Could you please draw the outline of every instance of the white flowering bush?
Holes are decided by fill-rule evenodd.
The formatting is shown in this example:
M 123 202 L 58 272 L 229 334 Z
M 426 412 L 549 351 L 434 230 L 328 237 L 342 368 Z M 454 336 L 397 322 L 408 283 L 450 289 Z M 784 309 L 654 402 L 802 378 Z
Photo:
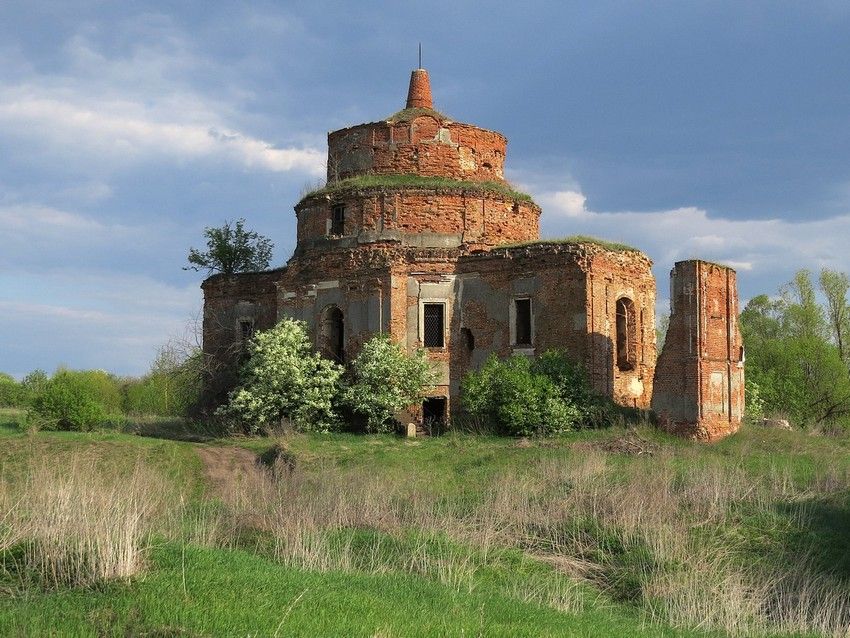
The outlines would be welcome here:
M 378 334 L 365 343 L 351 366 L 351 381 L 344 391 L 344 400 L 353 412 L 365 417 L 367 432 L 390 432 L 395 428 L 394 416 L 398 411 L 421 400 L 425 390 L 436 382 L 436 376 L 423 350 L 417 350 L 413 355 L 409 354 L 398 344 L 392 341 L 387 334 Z
M 339 427 L 339 418 L 335 410 L 335 402 L 340 392 L 340 378 L 343 372 L 342 367 L 314 352 L 304 322 L 284 319 L 271 329 L 257 332 L 248 344 L 249 357 L 240 372 L 240 386 L 230 394 L 229 403 L 218 411 L 221 416 L 238 420 L 246 432 L 254 433 L 266 430 L 288 419 L 298 430 L 326 432 Z

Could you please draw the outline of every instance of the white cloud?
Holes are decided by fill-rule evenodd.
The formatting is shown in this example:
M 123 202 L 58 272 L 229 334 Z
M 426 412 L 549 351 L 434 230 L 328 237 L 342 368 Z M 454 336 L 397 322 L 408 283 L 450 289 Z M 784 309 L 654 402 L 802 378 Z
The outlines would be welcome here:
M 42 160 L 72 160 L 75 169 L 82 163 L 92 163 L 101 171 L 118 165 L 151 160 L 192 161 L 206 158 L 228 162 L 249 169 L 277 172 L 293 171 L 316 176 L 323 174 L 324 152 L 308 144 L 278 146 L 245 130 L 246 115 L 244 105 L 251 96 L 236 83 L 221 81 L 228 67 L 218 67 L 212 59 L 196 54 L 190 41 L 167 20 L 153 20 L 138 27 L 143 33 L 135 33 L 128 51 L 106 54 L 81 33 L 71 36 L 64 45 L 65 68 L 52 74 L 31 72 L 24 78 L 0 83 L 0 134 L 16 142 L 20 153 L 37 153 Z M 11 70 L 0 60 L 0 76 L 13 77 Z
M 0 90 L 0 129 L 17 136 L 36 138 L 58 154 L 79 156 L 83 154 L 123 163 L 162 156 L 178 159 L 198 159 L 208 157 L 228 160 L 246 167 L 279 172 L 296 171 L 318 176 L 323 173 L 323 152 L 313 148 L 276 148 L 269 143 L 222 126 L 218 120 L 212 119 L 204 123 L 190 123 L 178 121 L 176 112 L 173 119 L 158 120 L 142 104 L 120 101 L 76 102 L 51 96 L 23 87 L 5 87 Z
M 601 212 L 591 211 L 586 207 L 584 194 L 576 190 L 544 192 L 537 197 L 543 208 L 541 223 L 543 236 L 587 234 L 630 244 L 645 251 L 655 260 L 659 279 L 675 261 L 697 257 L 725 263 L 747 274 L 750 282 L 771 287 L 757 292 L 772 292 L 778 281 L 787 280 L 792 272 L 800 268 L 820 269 L 825 267 L 850 272 L 850 254 L 846 249 L 846 241 L 850 234 L 850 214 L 831 218 L 806 221 L 793 221 L 778 219 L 761 219 L 739 220 L 711 216 L 702 208 L 686 207 L 669 210 L 640 212 L 636 211 Z

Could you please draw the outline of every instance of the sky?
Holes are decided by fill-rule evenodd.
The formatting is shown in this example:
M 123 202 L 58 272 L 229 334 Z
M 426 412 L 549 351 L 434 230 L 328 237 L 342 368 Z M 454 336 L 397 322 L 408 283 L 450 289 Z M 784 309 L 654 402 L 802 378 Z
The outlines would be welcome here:
M 737 268 L 741 299 L 775 291 L 800 268 L 850 270 L 850 4 L 843 0 L 668 2 L 409 2 L 137 2 L 6 0 L 0 6 L 0 369 L 19 377 L 34 369 L 101 368 L 123 375 L 144 374 L 162 344 L 191 333 L 202 308 L 201 273 L 184 270 L 189 247 L 204 248 L 203 229 L 237 218 L 275 242 L 273 265 L 284 265 L 295 245 L 294 203 L 323 176 L 327 131 L 382 118 L 402 108 L 420 41 L 437 108 L 456 119 L 503 132 L 509 139 L 505 176 L 541 204 L 543 237 L 587 234 L 635 245 L 654 259 L 660 309 L 667 303 L 669 271 L 675 261 L 699 256 Z

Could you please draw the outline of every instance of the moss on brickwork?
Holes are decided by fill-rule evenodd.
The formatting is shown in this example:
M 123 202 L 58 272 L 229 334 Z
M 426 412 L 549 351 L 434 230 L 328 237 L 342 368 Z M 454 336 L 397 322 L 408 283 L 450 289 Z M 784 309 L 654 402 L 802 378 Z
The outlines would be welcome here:
M 424 176 L 412 174 L 371 174 L 362 175 L 328 183 L 324 187 L 307 193 L 303 199 L 321 195 L 330 195 L 350 190 L 369 188 L 414 188 L 437 189 L 460 189 L 473 192 L 488 192 L 506 196 L 515 200 L 532 201 L 531 196 L 513 189 L 506 183 L 491 181 L 466 181 L 440 177 Z
M 528 246 L 554 244 L 573 244 L 577 245 L 588 244 L 592 244 L 613 252 L 624 252 L 629 251 L 642 252 L 636 248 L 623 243 L 613 242 L 589 236 L 579 235 L 575 235 L 562 238 L 552 238 L 542 239 L 525 242 L 502 244 L 498 248 L 518 248 Z
M 406 108 L 386 118 L 386 122 L 408 122 L 420 116 L 430 116 L 442 121 L 450 119 L 449 117 L 433 109 L 425 108 L 415 108 Z

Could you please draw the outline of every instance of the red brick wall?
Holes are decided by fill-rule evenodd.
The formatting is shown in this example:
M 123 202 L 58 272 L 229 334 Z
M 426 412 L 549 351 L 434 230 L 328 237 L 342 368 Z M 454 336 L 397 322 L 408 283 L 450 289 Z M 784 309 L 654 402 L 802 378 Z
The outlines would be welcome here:
M 463 242 L 472 248 L 533 240 L 539 236 L 539 207 L 531 201 L 519 199 L 493 192 L 450 188 L 435 188 L 370 187 L 340 192 L 330 196 L 320 195 L 305 198 L 297 207 L 298 226 L 297 237 L 299 242 L 326 237 L 332 206 L 339 204 L 345 205 L 345 235 L 351 236 L 367 231 L 378 233 L 393 231 L 412 234 L 433 233 L 462 236 Z
M 254 330 L 264 330 L 274 326 L 277 320 L 276 296 L 277 292 L 276 282 L 285 275 L 285 268 L 258 273 L 248 273 L 233 275 L 215 275 L 204 281 L 203 351 L 206 358 L 209 377 L 205 383 L 208 403 L 216 403 L 224 399 L 224 394 L 233 383 L 242 352 L 240 320 L 252 320 Z
M 714 440 L 734 432 L 739 428 L 744 408 L 744 380 L 742 340 L 738 326 L 738 302 L 735 270 L 703 261 L 693 260 L 676 263 L 671 273 L 672 312 L 664 347 L 658 361 L 652 406 L 659 418 L 661 426 L 670 431 L 701 440 Z
M 421 115 L 409 121 L 387 121 L 364 124 L 332 132 L 328 136 L 328 171 L 327 178 L 329 182 L 363 174 L 414 174 L 422 176 L 436 176 L 468 181 L 504 181 L 504 164 L 507 139 L 499 133 L 470 125 L 442 119 L 436 114 Z

